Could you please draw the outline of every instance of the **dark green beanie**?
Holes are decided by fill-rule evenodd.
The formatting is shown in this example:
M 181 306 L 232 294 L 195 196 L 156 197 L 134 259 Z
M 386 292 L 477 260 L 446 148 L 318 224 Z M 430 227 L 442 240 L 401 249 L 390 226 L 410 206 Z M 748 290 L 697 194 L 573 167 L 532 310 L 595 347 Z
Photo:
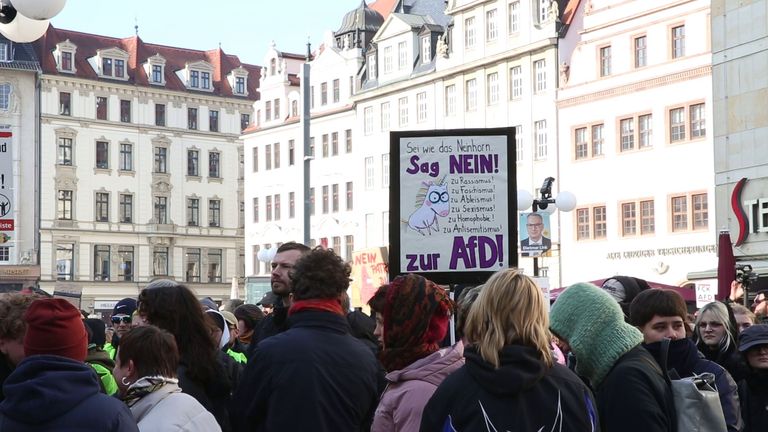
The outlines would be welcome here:
M 577 283 L 564 290 L 551 308 L 550 319 L 550 327 L 553 332 L 564 339 L 570 346 L 577 360 L 577 373 L 588 378 L 594 386 L 598 387 L 609 371 L 620 357 L 643 341 L 642 332 L 625 322 L 623 313 L 618 303 L 605 291 L 589 283 Z

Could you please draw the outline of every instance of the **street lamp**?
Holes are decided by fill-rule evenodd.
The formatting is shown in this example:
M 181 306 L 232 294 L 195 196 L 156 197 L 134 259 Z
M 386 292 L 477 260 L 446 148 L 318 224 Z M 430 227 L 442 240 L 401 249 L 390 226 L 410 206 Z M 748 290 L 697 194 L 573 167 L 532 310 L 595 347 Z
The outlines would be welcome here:
M 557 209 L 566 212 L 574 210 L 577 204 L 576 198 L 573 193 L 566 191 L 561 191 L 556 198 L 552 198 L 552 186 L 555 180 L 555 177 L 547 177 L 539 191 L 540 198 L 534 198 L 529 192 L 522 190 L 517 190 L 517 207 L 519 211 L 524 211 L 532 207 L 533 212 L 543 211 L 551 214 Z M 534 256 L 534 276 L 539 276 L 538 256 Z
M 22 43 L 31 42 L 36 40 L 42 36 L 48 28 L 49 20 L 58 14 L 64 7 L 66 0 L 0 0 L 0 33 L 11 41 Z

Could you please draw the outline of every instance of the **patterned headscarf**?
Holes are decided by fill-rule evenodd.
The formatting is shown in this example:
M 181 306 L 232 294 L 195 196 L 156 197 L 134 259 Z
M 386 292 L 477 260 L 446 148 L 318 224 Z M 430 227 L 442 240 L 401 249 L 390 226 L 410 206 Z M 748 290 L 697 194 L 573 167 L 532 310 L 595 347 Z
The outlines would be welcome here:
M 382 311 L 384 330 L 383 328 L 384 347 L 380 354 L 381 361 L 387 371 L 399 370 L 424 357 L 438 350 L 447 330 L 450 316 L 455 306 L 445 290 L 433 282 L 419 275 L 409 274 L 397 277 L 391 282 L 386 294 L 386 301 Z

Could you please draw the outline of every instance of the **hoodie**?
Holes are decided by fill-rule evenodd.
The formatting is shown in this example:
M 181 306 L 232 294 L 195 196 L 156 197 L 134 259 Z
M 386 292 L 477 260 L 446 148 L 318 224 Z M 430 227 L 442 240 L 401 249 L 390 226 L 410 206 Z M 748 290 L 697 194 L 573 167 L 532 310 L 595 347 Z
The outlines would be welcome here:
M 463 343 L 459 342 L 454 346 L 442 349 L 414 362 L 402 369 L 386 374 L 387 386 L 376 409 L 371 432 L 400 431 L 413 431 L 418 429 L 423 409 L 429 399 L 442 381 L 452 372 L 464 364 L 463 353 Z
M 597 430 L 597 419 L 595 405 L 590 391 L 576 375 L 564 366 L 558 364 L 548 367 L 534 348 L 520 345 L 508 345 L 500 351 L 500 367 L 496 367 L 482 358 L 474 347 L 468 346 L 465 351 L 466 364 L 445 379 L 424 408 L 420 431 L 441 431 L 445 430 L 468 431 L 492 430 L 505 431 L 584 431 Z
M 107 432 L 139 432 L 136 423 L 128 408 L 119 400 L 100 393 L 100 388 L 96 374 L 87 364 L 63 357 L 52 355 L 34 355 L 23 360 L 5 382 L 4 389 L 6 398 L 0 405 L 0 430 L 7 431 L 23 430 L 29 432 L 59 430 L 95 430 Z

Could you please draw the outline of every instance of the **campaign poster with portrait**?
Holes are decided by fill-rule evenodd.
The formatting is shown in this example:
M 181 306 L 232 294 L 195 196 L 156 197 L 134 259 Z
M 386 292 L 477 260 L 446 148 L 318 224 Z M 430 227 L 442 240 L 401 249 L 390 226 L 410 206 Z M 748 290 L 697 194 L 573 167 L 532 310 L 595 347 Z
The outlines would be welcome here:
M 497 128 L 493 129 L 476 129 L 394 132 L 390 134 L 391 157 L 390 176 L 390 252 L 389 262 L 390 279 L 402 273 L 418 273 L 438 283 L 482 283 L 494 272 L 500 269 L 517 266 L 516 181 L 514 128 Z
M 525 213 L 520 213 L 519 222 L 520 244 L 519 248 L 521 256 L 528 257 L 533 257 L 540 256 L 548 251 L 552 248 L 550 222 L 550 215 L 545 212 L 529 212 Z

